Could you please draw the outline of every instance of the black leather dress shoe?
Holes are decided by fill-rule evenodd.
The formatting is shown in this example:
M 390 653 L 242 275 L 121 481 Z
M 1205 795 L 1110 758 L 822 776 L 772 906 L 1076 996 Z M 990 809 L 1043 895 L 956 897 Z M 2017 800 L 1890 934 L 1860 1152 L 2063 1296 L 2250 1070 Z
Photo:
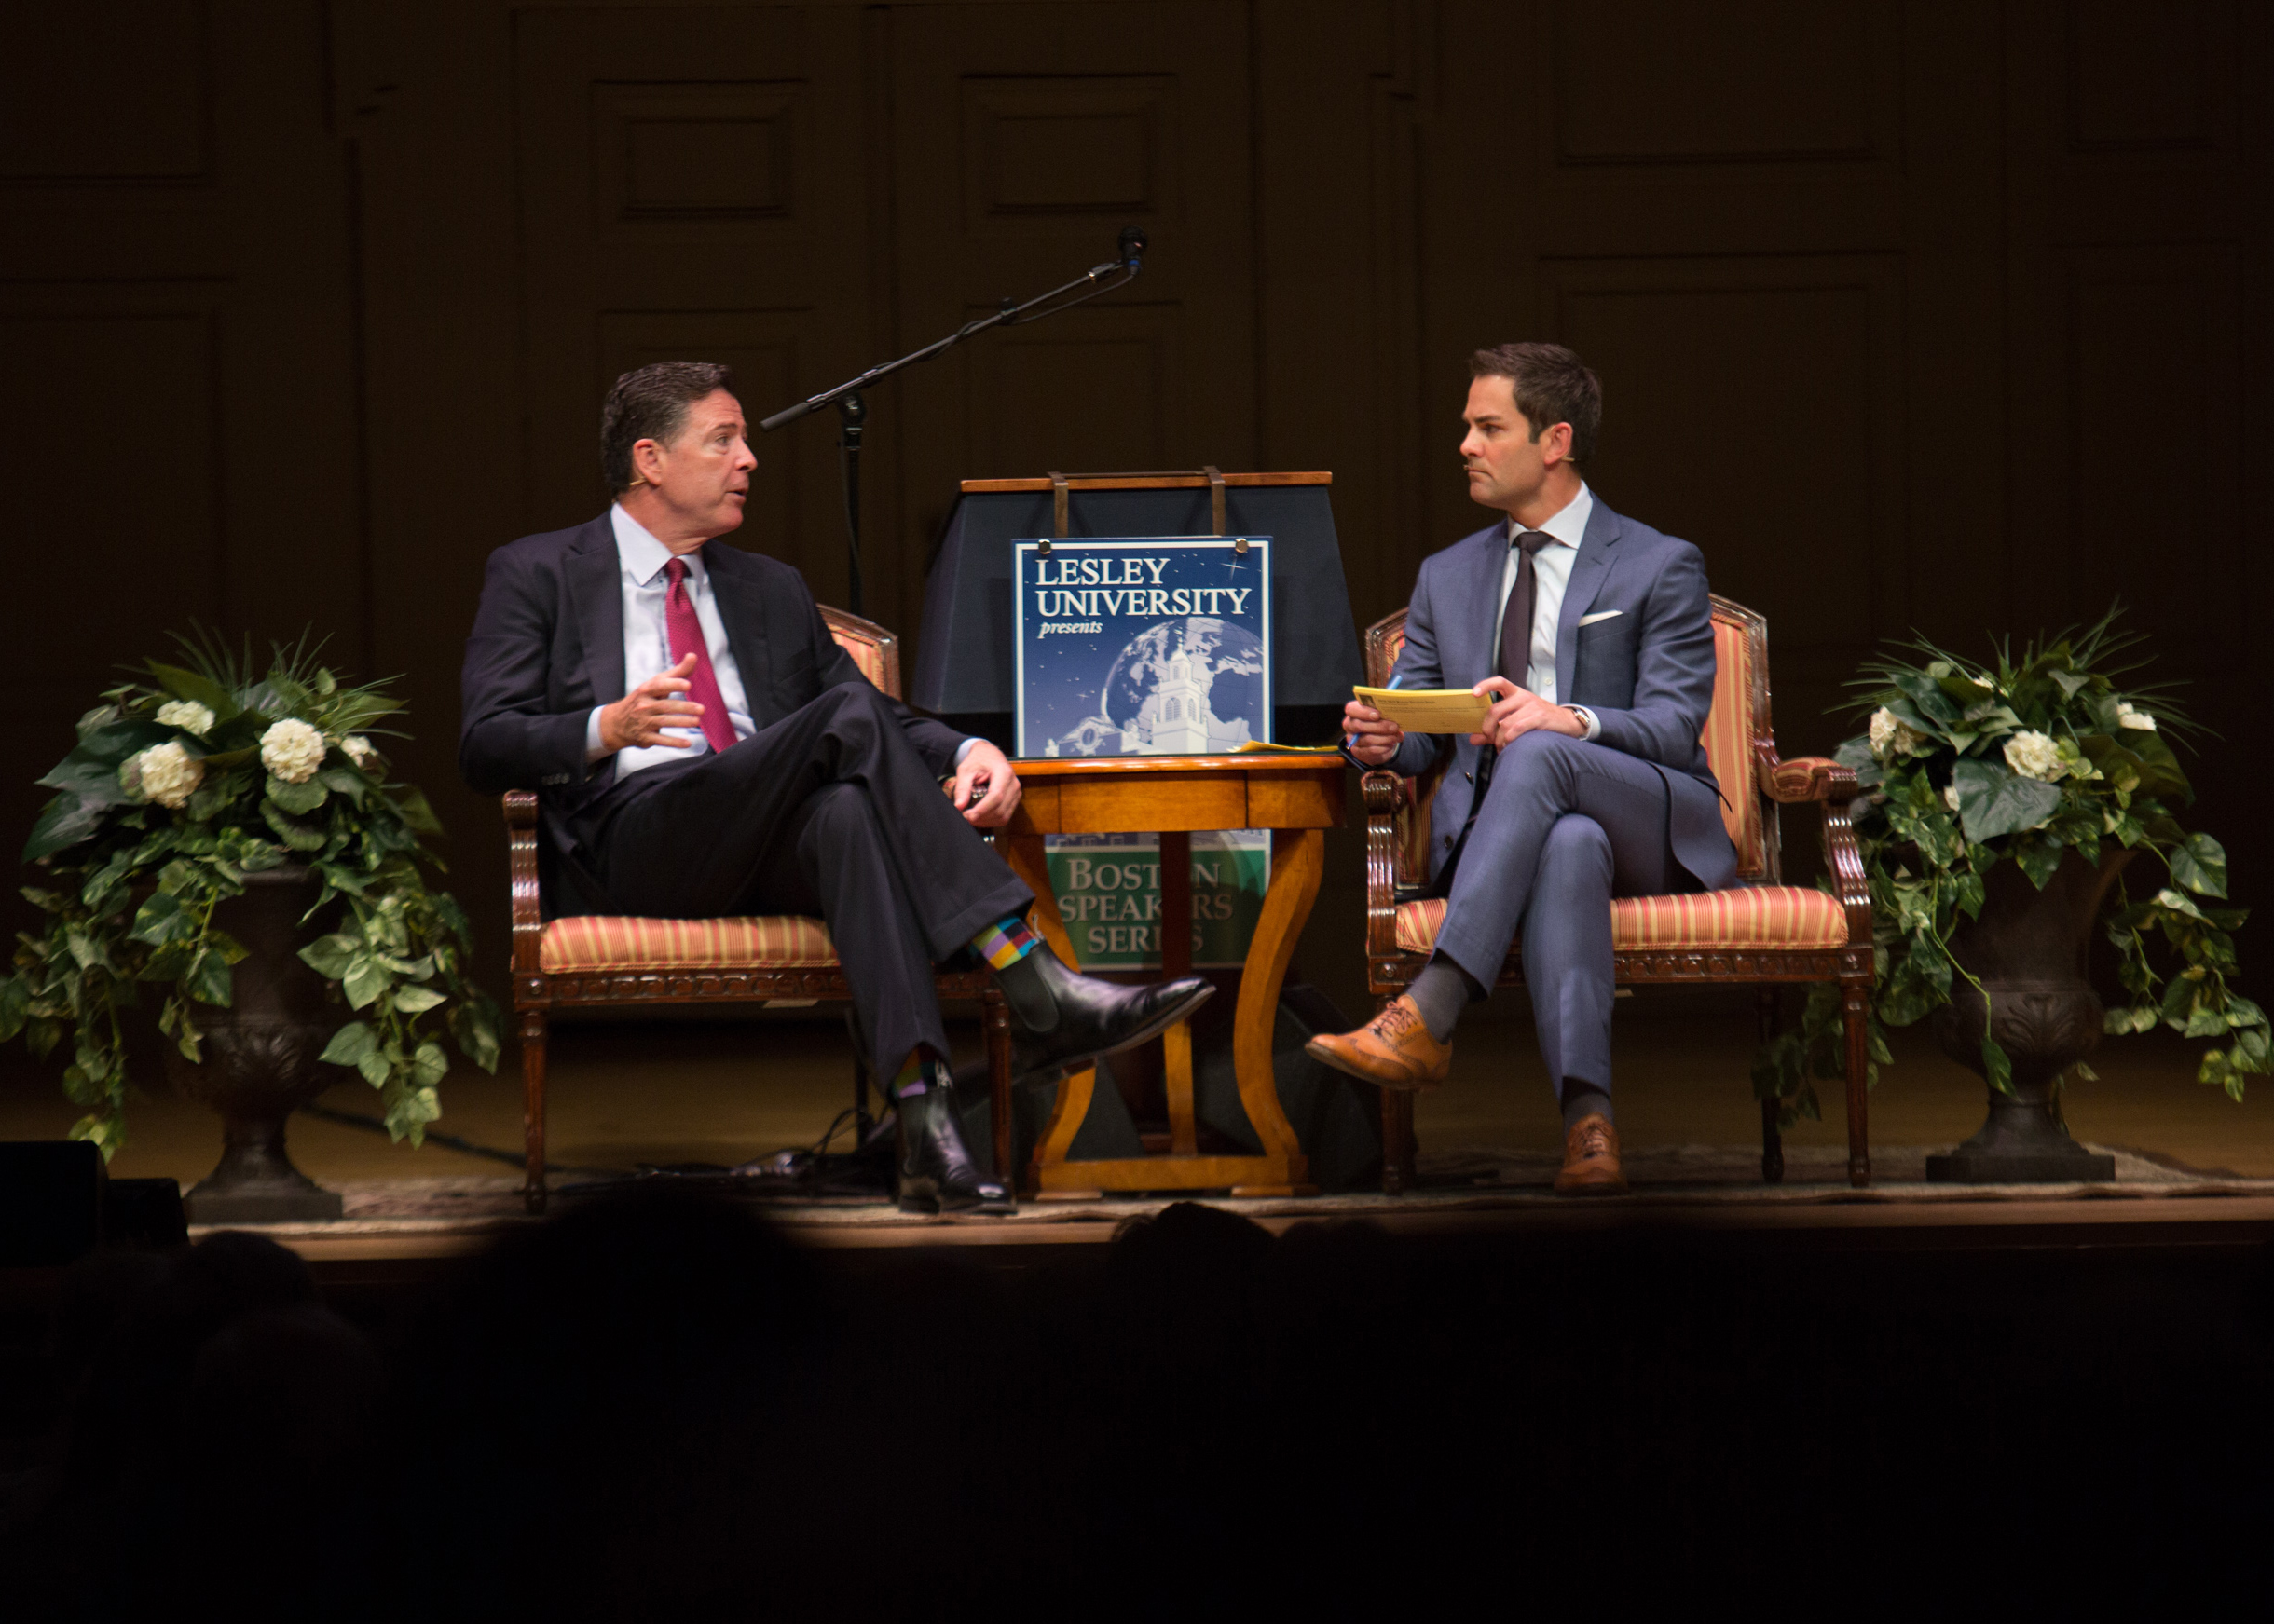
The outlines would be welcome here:
M 943 1079 L 923 1094 L 905 1097 L 897 1101 L 899 1126 L 898 1199 L 902 1210 L 1007 1214 L 1015 1211 L 1015 1203 L 1005 1184 L 979 1175 L 962 1140 L 953 1091 Z
M 1212 994 L 1214 986 L 1202 976 L 1189 976 L 1131 988 L 1071 971 L 1046 947 L 1035 949 L 1023 962 L 1034 967 L 1055 1009 L 1055 1022 L 1042 1030 L 1029 1025 L 1012 1003 L 1013 1073 L 1023 1079 L 1035 1073 L 1081 1069 L 1102 1057 L 1128 1050 L 1158 1036 L 1180 1020 L 1188 1019 Z

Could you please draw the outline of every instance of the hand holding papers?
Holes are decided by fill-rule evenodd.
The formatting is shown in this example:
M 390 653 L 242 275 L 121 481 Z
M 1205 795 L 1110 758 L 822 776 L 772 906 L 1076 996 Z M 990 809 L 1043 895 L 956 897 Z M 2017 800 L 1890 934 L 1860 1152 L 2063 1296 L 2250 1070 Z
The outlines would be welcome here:
M 1468 689 L 1402 689 L 1359 686 L 1353 690 L 1358 700 L 1408 732 L 1430 734 L 1474 733 L 1491 710 L 1491 700 Z

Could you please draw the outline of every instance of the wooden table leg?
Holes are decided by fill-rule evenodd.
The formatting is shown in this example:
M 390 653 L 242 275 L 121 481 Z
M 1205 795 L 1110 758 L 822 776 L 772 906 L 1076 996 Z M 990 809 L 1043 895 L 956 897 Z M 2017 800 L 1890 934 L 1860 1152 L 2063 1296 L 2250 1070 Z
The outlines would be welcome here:
M 1277 1099 L 1272 1047 L 1280 993 L 1296 943 L 1313 908 L 1323 875 L 1324 833 L 1315 830 L 1273 831 L 1269 881 L 1245 964 L 1235 1017 L 1234 1056 L 1236 1078 L 1242 1104 L 1267 1159 L 1285 1169 L 1285 1182 L 1236 1187 L 1234 1194 L 1309 1193 L 1307 1160 Z
M 1057 1199 L 1093 1199 L 1101 1193 L 1089 1190 L 1045 1191 L 1043 1168 L 1062 1166 L 1088 1112 L 1096 1085 L 1096 1071 L 1093 1068 L 1068 1073 L 1057 1085 L 1051 1114 L 1036 1140 L 1028 1167 L 1018 1175 L 1021 1192 Z M 1078 970 L 1079 961 L 1060 913 L 1048 870 L 1044 839 L 1036 833 L 997 838 L 1008 866 L 1034 891 L 1036 900 L 1032 914 L 1034 926 L 1064 965 Z
M 1160 942 L 1161 972 L 1165 980 L 1190 974 L 1192 959 L 1191 836 L 1186 832 L 1162 832 L 1158 836 Z M 1181 1021 L 1163 1034 L 1164 1087 L 1171 1136 L 1171 1154 L 1192 1156 L 1198 1153 L 1191 1036 L 1188 1024 Z

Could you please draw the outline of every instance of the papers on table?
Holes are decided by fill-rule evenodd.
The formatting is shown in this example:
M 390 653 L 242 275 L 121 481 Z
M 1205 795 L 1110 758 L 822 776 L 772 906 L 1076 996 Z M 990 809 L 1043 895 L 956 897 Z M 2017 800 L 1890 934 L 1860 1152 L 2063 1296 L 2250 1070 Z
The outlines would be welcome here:
M 1428 734 L 1473 733 L 1478 730 L 1491 708 L 1491 701 L 1466 689 L 1397 689 L 1359 686 L 1353 689 L 1357 698 L 1408 731 Z

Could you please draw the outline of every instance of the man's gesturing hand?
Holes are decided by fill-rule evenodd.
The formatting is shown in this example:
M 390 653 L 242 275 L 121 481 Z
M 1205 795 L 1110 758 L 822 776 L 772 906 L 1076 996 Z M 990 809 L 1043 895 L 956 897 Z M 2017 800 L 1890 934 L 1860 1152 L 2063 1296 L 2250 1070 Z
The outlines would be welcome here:
M 1383 765 L 1395 754 L 1404 735 L 1402 726 L 1385 718 L 1377 710 L 1361 701 L 1354 699 L 1346 704 L 1343 728 L 1349 752 L 1354 758 L 1370 766 Z
M 1501 676 L 1492 676 L 1473 686 L 1473 692 L 1495 701 L 1480 730 L 1469 736 L 1471 744 L 1504 747 L 1524 732 L 1548 730 L 1583 739 L 1587 729 L 1571 709 L 1551 703 Z
M 968 823 L 978 827 L 996 827 L 1007 824 L 1019 804 L 1022 792 L 1018 778 L 999 747 L 979 739 L 965 754 L 954 778 L 953 803 Z
M 681 697 L 690 689 L 689 675 L 694 667 L 695 656 L 691 652 L 668 670 L 640 684 L 622 700 L 602 708 L 600 715 L 601 744 L 610 753 L 631 747 L 664 745 L 685 749 L 693 742 L 688 737 L 665 733 L 664 729 L 698 730 L 704 706 Z

